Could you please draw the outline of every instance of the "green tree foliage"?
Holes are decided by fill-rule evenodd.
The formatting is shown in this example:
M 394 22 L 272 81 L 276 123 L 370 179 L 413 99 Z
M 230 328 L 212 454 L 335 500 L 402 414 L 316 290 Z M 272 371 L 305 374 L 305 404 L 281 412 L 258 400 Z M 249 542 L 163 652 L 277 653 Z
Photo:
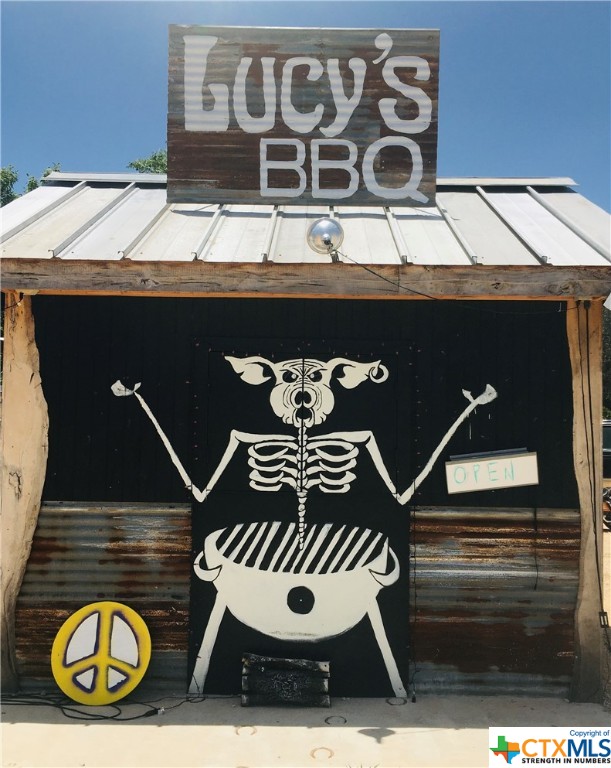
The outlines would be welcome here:
M 26 193 L 34 190 L 39 186 L 39 182 L 37 178 L 28 174 L 28 179 L 25 190 Z
M 1 187 L 1 198 L 0 207 L 7 204 L 20 196 L 20 193 L 15 191 L 15 186 L 19 178 L 19 174 L 11 164 L 0 169 L 1 175 L 0 185 Z M 37 177 L 27 174 L 27 181 L 24 193 L 30 192 L 40 186 Z M 44 170 L 42 174 L 43 178 L 49 175 L 51 172 L 60 170 L 60 163 L 55 163 Z
M 18 174 L 12 165 L 9 165 L 0 169 L 0 207 L 5 205 L 18 197 L 18 195 L 14 189 L 18 179 Z
M 165 149 L 161 149 L 154 152 L 148 157 L 137 159 L 129 163 L 127 167 L 132 168 L 141 173 L 167 173 L 167 152 Z
M 133 160 L 127 167 L 142 173 L 167 173 L 167 150 L 159 149 L 146 157 Z M 0 207 L 5 205 L 19 197 L 21 193 L 17 192 L 15 188 L 19 178 L 19 174 L 11 164 L 1 168 L 0 188 L 1 192 Z M 27 182 L 23 192 L 27 193 L 35 189 L 40 185 L 37 177 L 27 174 Z M 41 178 L 48 176 L 51 172 L 61 170 L 59 163 L 55 163 L 44 170 Z

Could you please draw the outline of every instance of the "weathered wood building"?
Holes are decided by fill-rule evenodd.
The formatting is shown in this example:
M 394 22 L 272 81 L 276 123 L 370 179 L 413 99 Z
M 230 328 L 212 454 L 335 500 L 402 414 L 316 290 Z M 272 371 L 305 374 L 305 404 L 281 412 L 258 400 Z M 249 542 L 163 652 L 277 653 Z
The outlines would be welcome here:
M 40 187 L 2 210 L 2 274 L 5 322 L 2 439 L 2 641 L 4 686 L 53 686 L 48 653 L 64 618 L 82 605 L 102 599 L 122 601 L 139 611 L 150 627 L 154 654 L 145 683 L 155 690 L 186 691 L 204 629 L 219 604 L 202 559 L 193 561 L 207 536 L 206 566 L 213 569 L 212 554 L 247 574 L 233 594 L 229 585 L 215 629 L 224 642 L 213 645 L 206 690 L 236 690 L 243 652 L 331 660 L 330 695 L 391 695 L 408 691 L 553 694 L 591 701 L 600 695 L 603 670 L 601 551 L 601 305 L 611 290 L 608 215 L 574 191 L 571 179 L 438 179 L 436 206 L 424 208 L 167 203 L 164 176 L 52 173 Z M 311 563 L 280 555 L 284 526 L 297 522 L 297 502 L 287 469 L 272 469 L 260 443 L 236 446 L 213 490 L 209 479 L 227 454 L 230 433 L 264 436 L 290 430 L 268 406 L 284 360 L 319 365 L 334 399 L 323 431 L 344 439 L 358 464 L 309 437 L 319 485 L 339 483 L 343 493 L 309 492 L 304 531 L 320 537 Z M 265 574 L 291 575 L 289 608 L 299 619 L 328 593 L 355 608 L 334 630 L 275 633 L 266 624 L 281 619 Z M 494 488 L 496 451 L 519 450 L 537 454 L 538 484 Z M 476 453 L 492 485 L 474 492 L 449 494 L 442 463 Z M 498 397 L 472 410 L 406 503 L 396 503 L 434 453 L 440 438 L 465 406 L 465 396 L 477 396 L 490 383 Z M 309 250 L 305 233 L 312 219 L 336 216 L 346 235 L 334 259 Z M 371 557 L 386 558 L 372 602 L 361 605 L 341 592 L 339 571 L 374 573 Z M 359 564 L 339 564 L 342 536 L 381 532 Z M 136 397 L 117 398 L 111 388 L 117 380 L 142 396 L 193 483 L 184 478 Z M 365 383 L 348 387 L 349 374 L 369 365 Z M 245 593 L 260 613 L 251 620 L 238 603 Z M 253 492 L 253 470 L 260 486 L 286 485 L 276 493 Z M 344 372 L 327 380 L 327 360 Z M 242 548 L 222 542 L 228 530 Z

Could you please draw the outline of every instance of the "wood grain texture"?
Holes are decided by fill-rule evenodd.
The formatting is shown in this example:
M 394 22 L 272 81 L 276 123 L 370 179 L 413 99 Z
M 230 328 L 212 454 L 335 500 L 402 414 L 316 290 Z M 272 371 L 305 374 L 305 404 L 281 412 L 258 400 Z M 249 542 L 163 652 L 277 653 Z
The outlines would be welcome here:
M 599 611 L 604 610 L 600 600 L 604 589 L 604 577 L 602 573 L 602 430 L 602 303 L 577 302 L 569 304 L 567 315 L 567 333 L 573 380 L 573 450 L 581 513 L 581 543 L 579 567 L 579 587 L 575 617 L 575 637 L 576 647 L 571 694 L 571 699 L 577 701 L 598 701 L 602 698 L 604 686 L 609 674 L 606 664 L 603 635 L 599 620 Z
M 414 299 L 423 298 L 463 298 L 476 299 L 523 298 L 541 299 L 606 298 L 611 291 L 611 267 L 501 266 L 461 266 L 379 265 L 364 267 L 354 264 L 298 264 L 202 262 L 138 262 L 127 259 L 109 262 L 13 259 L 4 259 L 2 265 L 3 290 L 34 291 L 45 293 L 116 295 L 199 296 L 362 298 Z
M 168 202 L 251 202 L 299 204 L 309 201 L 334 204 L 338 199 L 324 194 L 324 190 L 348 188 L 350 172 L 340 168 L 326 168 L 320 175 L 321 194 L 313 192 L 311 170 L 312 140 L 351 141 L 359 151 L 354 167 L 359 175 L 358 190 L 342 201 L 362 205 L 380 205 L 386 199 L 368 190 L 363 178 L 362 165 L 366 149 L 376 141 L 390 137 L 413 140 L 421 150 L 423 168 L 418 190 L 428 202 L 416 201 L 407 195 L 393 202 L 404 205 L 434 205 L 436 169 L 439 48 L 439 30 L 366 30 L 284 29 L 171 26 L 169 44 L 168 109 Z M 296 197 L 284 194 L 260 196 L 260 143 L 262 139 L 302 141 L 306 155 L 303 168 L 308 177 L 306 188 Z M 413 154 L 403 147 L 382 148 L 374 160 L 375 179 L 382 187 L 391 189 L 405 186 L 411 178 Z M 185 92 L 194 93 L 203 114 L 218 111 L 221 100 L 213 95 L 210 85 L 228 89 L 228 122 L 226 130 L 186 130 Z M 331 68 L 337 66 L 343 87 L 340 100 L 352 98 L 358 78 L 350 61 L 360 59 L 364 68 L 362 94 L 346 125 L 338 120 L 339 111 L 331 86 Z M 400 132 L 388 126 L 380 111 L 380 99 L 396 100 L 392 111 L 400 121 L 417 121 L 420 113 L 417 89 L 431 105 L 430 119 L 423 122 L 424 129 L 415 133 L 415 124 Z M 217 39 L 206 59 L 205 76 L 201 67 L 185 67 L 185 36 Z M 240 126 L 235 109 L 240 91 L 246 93 L 245 104 L 249 118 L 261 118 L 273 112 L 267 131 L 247 132 Z M 269 189 L 297 188 L 300 182 L 296 171 L 277 169 L 269 173 Z M 321 118 L 314 126 L 296 130 L 282 108 L 290 86 L 291 107 L 307 121 L 316 111 Z M 272 60 L 274 99 L 264 100 L 264 83 L 273 83 L 264 73 L 263 58 Z M 346 146 L 321 148 L 321 158 L 332 160 L 347 159 Z M 240 61 L 251 60 L 242 90 L 236 84 L 236 74 Z M 308 64 L 285 66 L 297 56 L 321 63 L 321 73 L 311 71 Z M 295 147 L 273 147 L 273 159 L 295 157 Z M 428 68 L 426 75 L 397 57 L 418 57 Z M 379 34 L 392 37 L 392 46 L 387 52 L 374 45 Z M 394 76 L 403 93 L 387 84 Z M 390 60 L 398 62 L 391 72 Z
M 48 452 L 48 435 L 49 421 L 47 404 L 42 391 L 38 351 L 35 339 L 35 327 L 30 298 L 9 292 L 4 315 L 5 326 L 4 333 L 1 443 L 2 447 L 2 506 L 1 545 L 2 573 L 0 618 L 2 663 L 2 692 L 18 690 L 15 632 L 15 613 L 17 600 L 25 572 L 37 523 Z

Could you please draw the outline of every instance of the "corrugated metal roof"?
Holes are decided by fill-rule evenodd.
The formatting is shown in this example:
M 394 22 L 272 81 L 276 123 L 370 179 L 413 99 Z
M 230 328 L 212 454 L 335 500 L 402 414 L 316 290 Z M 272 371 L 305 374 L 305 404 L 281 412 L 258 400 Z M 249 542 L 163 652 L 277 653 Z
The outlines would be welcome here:
M 54 172 L 36 189 L 1 209 L 0 241 L 7 288 L 29 288 L 61 290 L 66 274 L 57 260 L 67 264 L 78 262 L 99 269 L 127 263 L 159 269 L 162 265 L 195 264 L 224 265 L 274 264 L 307 268 L 310 283 L 313 266 L 330 263 L 330 257 L 313 252 L 306 243 L 306 229 L 315 218 L 332 215 L 338 219 L 346 233 L 338 260 L 346 264 L 378 267 L 444 267 L 465 268 L 474 265 L 491 268 L 539 267 L 608 268 L 611 262 L 609 214 L 572 190 L 572 179 L 438 179 L 436 208 L 387 207 L 167 204 L 165 174 L 79 174 Z M 30 281 L 21 281 L 20 265 L 28 260 Z M 549 294 L 563 293 L 556 285 Z
M 289 263 L 328 261 L 328 257 L 309 250 L 305 236 L 308 224 L 317 217 L 336 215 L 346 233 L 340 257 L 364 264 L 408 263 L 445 265 L 496 264 L 606 265 L 611 261 L 608 214 L 565 186 L 571 179 L 546 180 L 458 179 L 438 182 L 437 208 L 385 207 L 307 206 L 166 204 L 165 176 L 154 174 L 67 174 L 54 172 L 43 185 L 2 209 L 2 258 L 52 258 L 111 261 L 126 258 L 148 261 L 193 261 L 255 262 L 264 260 Z

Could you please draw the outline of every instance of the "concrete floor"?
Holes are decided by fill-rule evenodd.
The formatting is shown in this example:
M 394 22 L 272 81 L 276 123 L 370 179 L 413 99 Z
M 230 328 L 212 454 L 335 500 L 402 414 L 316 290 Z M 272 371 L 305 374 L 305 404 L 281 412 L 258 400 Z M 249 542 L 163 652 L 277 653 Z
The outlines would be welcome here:
M 324 766 L 347 768 L 431 768 L 488 766 L 488 726 L 610 726 L 611 712 L 596 704 L 573 704 L 561 699 L 539 698 L 460 696 L 420 696 L 416 703 L 399 699 L 333 699 L 330 709 L 241 707 L 238 697 L 210 698 L 196 703 L 167 699 L 153 703 L 156 708 L 165 707 L 165 713 L 127 722 L 71 720 L 54 707 L 2 704 L 2 767 L 38 768 L 85 766 L 92 768 L 194 768 L 198 766 L 222 768 L 302 768 Z M 121 718 L 135 717 L 149 708 L 136 704 L 121 705 Z M 110 708 L 80 708 L 99 714 L 115 714 Z

